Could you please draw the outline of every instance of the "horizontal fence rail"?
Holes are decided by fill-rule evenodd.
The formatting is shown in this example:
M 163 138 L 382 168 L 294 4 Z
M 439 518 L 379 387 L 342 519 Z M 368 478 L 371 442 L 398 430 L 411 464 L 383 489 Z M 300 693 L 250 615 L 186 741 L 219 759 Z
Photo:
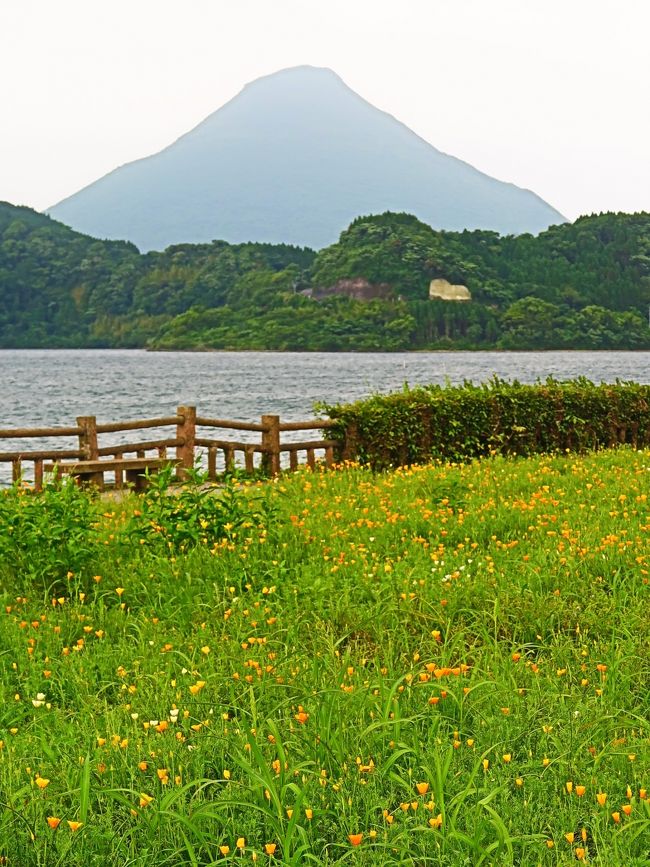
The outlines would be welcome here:
M 314 468 L 319 460 L 327 467 L 332 466 L 339 455 L 344 456 L 345 450 L 337 440 L 318 438 L 297 441 L 283 440 L 282 435 L 305 431 L 324 432 L 335 425 L 330 419 L 312 419 L 304 421 L 281 421 L 278 415 L 263 415 L 259 423 L 199 416 L 194 406 L 179 406 L 175 415 L 154 418 L 99 423 L 95 416 L 79 416 L 76 426 L 0 429 L 0 439 L 12 440 L 11 446 L 23 439 L 48 439 L 48 448 L 30 448 L 28 443 L 0 453 L 0 472 L 2 464 L 11 464 L 11 481 L 31 480 L 35 490 L 42 490 L 44 477 L 49 472 L 68 473 L 103 488 L 105 474 L 111 475 L 116 488 L 122 488 L 125 467 L 132 466 L 155 472 L 170 463 L 174 465 L 177 477 L 182 480 L 200 462 L 211 480 L 217 479 L 220 472 L 241 471 L 250 474 L 260 470 L 274 477 L 284 468 L 297 469 L 303 453 L 305 465 Z M 151 429 L 173 428 L 168 434 L 151 439 L 105 444 L 100 442 L 102 436 Z M 49 444 L 54 440 L 75 437 L 78 444 L 76 448 L 58 448 Z M 257 435 L 257 441 L 228 437 L 229 431 Z

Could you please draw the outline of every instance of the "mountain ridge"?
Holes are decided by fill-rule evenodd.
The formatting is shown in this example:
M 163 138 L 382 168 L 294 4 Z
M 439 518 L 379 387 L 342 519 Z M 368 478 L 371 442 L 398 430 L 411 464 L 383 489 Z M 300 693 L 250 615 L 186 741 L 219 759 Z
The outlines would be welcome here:
M 453 230 L 488 228 L 504 234 L 540 231 L 565 218 L 533 192 L 493 178 L 462 160 L 440 151 L 392 115 L 370 104 L 330 69 L 304 66 L 285 69 L 248 83 L 238 94 L 162 150 L 122 165 L 47 210 L 50 215 L 76 229 L 94 236 L 130 240 L 143 250 L 162 249 L 170 244 L 206 242 L 219 238 L 235 244 L 248 241 L 279 242 L 321 248 L 335 241 L 343 227 L 361 212 L 409 211 L 437 228 Z

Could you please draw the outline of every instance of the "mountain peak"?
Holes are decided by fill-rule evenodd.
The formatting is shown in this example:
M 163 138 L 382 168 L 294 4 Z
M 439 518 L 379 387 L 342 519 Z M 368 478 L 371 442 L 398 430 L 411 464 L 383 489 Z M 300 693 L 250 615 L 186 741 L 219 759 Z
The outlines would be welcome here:
M 304 65 L 283 69 L 250 82 L 236 96 L 160 153 L 122 166 L 49 210 L 57 219 L 91 235 L 131 240 L 143 249 L 160 249 L 174 243 L 216 240 L 284 242 L 320 248 L 336 240 L 340 231 L 356 216 L 390 210 L 411 212 L 438 229 L 486 228 L 506 233 L 537 232 L 564 219 L 534 194 L 496 180 L 433 147 L 392 116 L 376 108 L 356 93 L 330 68 Z

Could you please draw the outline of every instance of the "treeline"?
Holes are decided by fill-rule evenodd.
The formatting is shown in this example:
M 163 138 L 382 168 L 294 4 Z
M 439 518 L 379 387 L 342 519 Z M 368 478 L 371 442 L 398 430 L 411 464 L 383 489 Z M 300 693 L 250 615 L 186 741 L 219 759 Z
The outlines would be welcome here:
M 501 237 L 489 231 L 437 232 L 411 215 L 390 213 L 356 219 L 335 244 L 318 252 L 286 245 L 209 243 L 175 245 L 162 252 L 140 253 L 133 244 L 85 237 L 33 210 L 0 203 L 0 347 L 144 347 L 171 349 L 386 350 L 441 348 L 549 349 L 554 348 L 625 349 L 650 348 L 650 330 L 647 319 L 650 302 L 650 214 L 604 214 L 557 226 L 535 237 L 529 235 Z M 316 301 L 308 291 L 356 278 L 388 287 L 388 297 L 362 302 L 337 293 Z M 468 286 L 472 302 L 431 301 L 428 297 L 429 282 L 437 277 Z

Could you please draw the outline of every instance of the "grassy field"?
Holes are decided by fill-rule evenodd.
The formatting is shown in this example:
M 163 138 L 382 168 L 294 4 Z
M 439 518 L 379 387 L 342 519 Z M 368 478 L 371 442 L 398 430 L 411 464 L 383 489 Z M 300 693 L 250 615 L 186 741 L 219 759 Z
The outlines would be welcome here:
M 497 458 L 460 466 L 422 466 L 379 475 L 354 467 L 326 473 L 306 472 L 209 497 L 194 488 L 168 498 L 159 484 L 145 498 L 95 502 L 72 487 L 47 490 L 41 498 L 13 491 L 0 496 L 0 672 L 0 863 L 11 865 L 177 865 L 244 864 L 565 865 L 578 861 L 606 867 L 650 865 L 650 653 L 650 452 L 621 451 L 512 460 Z

